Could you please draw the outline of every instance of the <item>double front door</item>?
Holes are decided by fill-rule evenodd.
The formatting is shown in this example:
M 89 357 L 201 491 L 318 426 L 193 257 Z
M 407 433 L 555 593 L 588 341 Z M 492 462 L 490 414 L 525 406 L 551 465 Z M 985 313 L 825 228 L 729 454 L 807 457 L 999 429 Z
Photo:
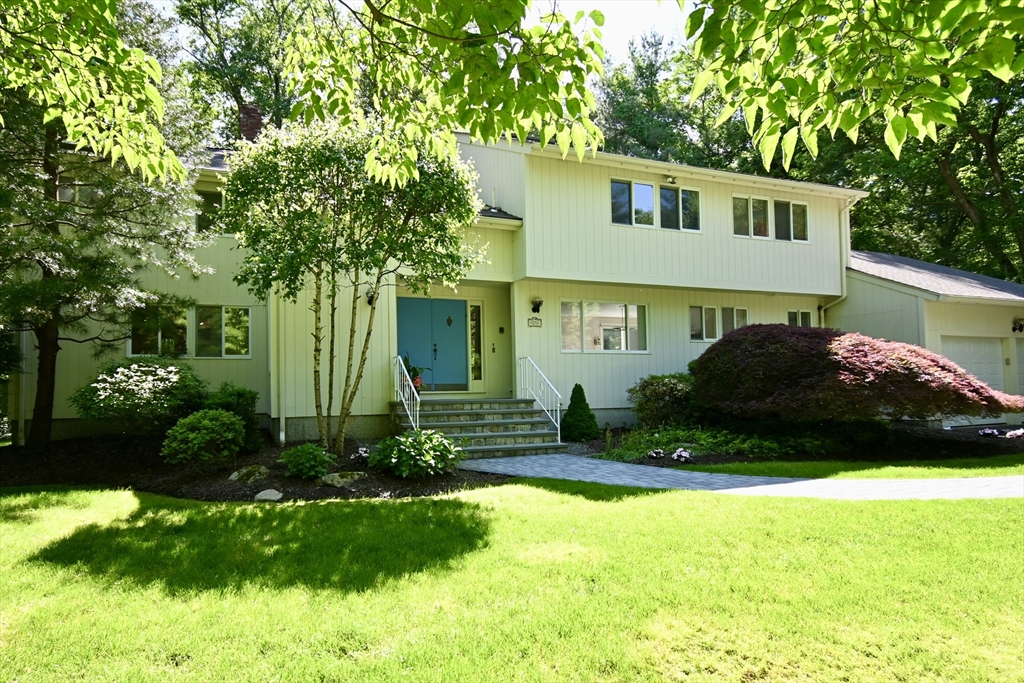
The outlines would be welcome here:
M 467 319 L 467 302 L 462 300 L 432 299 L 397 297 L 397 329 L 398 353 L 413 366 L 420 368 L 424 383 L 422 389 L 428 391 L 467 391 L 469 387 L 469 365 Z

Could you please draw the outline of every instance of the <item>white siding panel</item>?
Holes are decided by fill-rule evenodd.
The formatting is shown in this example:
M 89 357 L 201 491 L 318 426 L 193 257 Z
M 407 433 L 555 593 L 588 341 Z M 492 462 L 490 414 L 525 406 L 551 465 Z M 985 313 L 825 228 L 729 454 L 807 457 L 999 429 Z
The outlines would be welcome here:
M 847 332 L 858 332 L 867 336 L 923 346 L 924 338 L 919 316 L 920 297 L 898 291 L 851 273 L 848 279 L 848 295 L 846 299 L 826 311 L 826 325 Z

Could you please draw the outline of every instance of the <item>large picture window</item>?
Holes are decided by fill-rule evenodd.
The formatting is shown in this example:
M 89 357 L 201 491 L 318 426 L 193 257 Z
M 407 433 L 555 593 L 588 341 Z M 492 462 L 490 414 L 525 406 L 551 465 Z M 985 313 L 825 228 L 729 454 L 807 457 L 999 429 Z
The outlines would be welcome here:
M 638 304 L 571 301 L 561 303 L 562 351 L 600 352 L 609 351 L 634 352 L 647 350 L 647 326 L 646 305 Z
M 250 356 L 250 311 L 248 307 L 208 306 L 197 306 L 195 310 L 196 322 L 196 345 L 195 357 L 200 358 L 245 357 Z
M 133 315 L 128 350 L 128 355 L 153 355 L 182 356 L 188 353 L 187 340 L 188 336 L 187 317 L 185 309 L 167 306 L 148 306 Z

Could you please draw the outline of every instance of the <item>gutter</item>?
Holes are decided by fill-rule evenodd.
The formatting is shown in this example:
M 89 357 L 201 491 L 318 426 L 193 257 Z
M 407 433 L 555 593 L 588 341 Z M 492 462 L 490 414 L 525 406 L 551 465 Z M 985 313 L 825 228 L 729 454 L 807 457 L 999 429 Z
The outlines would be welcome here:
M 827 304 L 819 306 L 819 325 L 826 328 L 827 310 L 845 300 L 848 296 L 847 271 L 849 264 L 850 238 L 850 210 L 862 197 L 854 197 L 846 200 L 845 205 L 840 209 L 839 217 L 841 237 L 840 244 L 840 263 L 841 293 L 839 297 Z

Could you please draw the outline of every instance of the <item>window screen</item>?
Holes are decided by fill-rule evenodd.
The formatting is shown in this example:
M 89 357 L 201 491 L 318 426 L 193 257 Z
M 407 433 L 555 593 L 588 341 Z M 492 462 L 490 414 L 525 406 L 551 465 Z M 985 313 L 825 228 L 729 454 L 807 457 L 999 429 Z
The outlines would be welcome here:
M 632 224 L 632 213 L 631 188 L 629 182 L 611 181 L 612 223 L 629 225 Z
M 792 238 L 790 211 L 791 204 L 788 202 L 776 200 L 774 203 L 775 234 L 776 240 L 790 241 Z
M 570 351 L 578 351 L 582 350 L 581 322 L 581 306 L 580 302 L 561 302 L 561 325 L 562 349 Z
M 808 241 L 808 206 L 801 204 L 792 204 L 792 216 L 793 240 L 800 241 Z
M 704 340 L 703 327 L 703 312 L 701 307 L 690 307 L 690 336 L 691 340 Z
M 768 201 L 763 199 L 751 199 L 751 207 L 753 230 L 754 237 L 769 237 Z
M 749 205 L 749 201 L 747 198 L 733 197 L 733 210 L 734 234 L 742 236 L 750 236 Z
M 660 188 L 660 226 L 665 229 L 678 230 L 680 226 L 679 205 L 679 191 L 673 188 Z
M 700 222 L 700 195 L 698 191 L 690 190 L 681 190 L 680 193 L 681 198 L 680 205 L 682 225 L 682 229 L 698 231 L 701 229 Z

